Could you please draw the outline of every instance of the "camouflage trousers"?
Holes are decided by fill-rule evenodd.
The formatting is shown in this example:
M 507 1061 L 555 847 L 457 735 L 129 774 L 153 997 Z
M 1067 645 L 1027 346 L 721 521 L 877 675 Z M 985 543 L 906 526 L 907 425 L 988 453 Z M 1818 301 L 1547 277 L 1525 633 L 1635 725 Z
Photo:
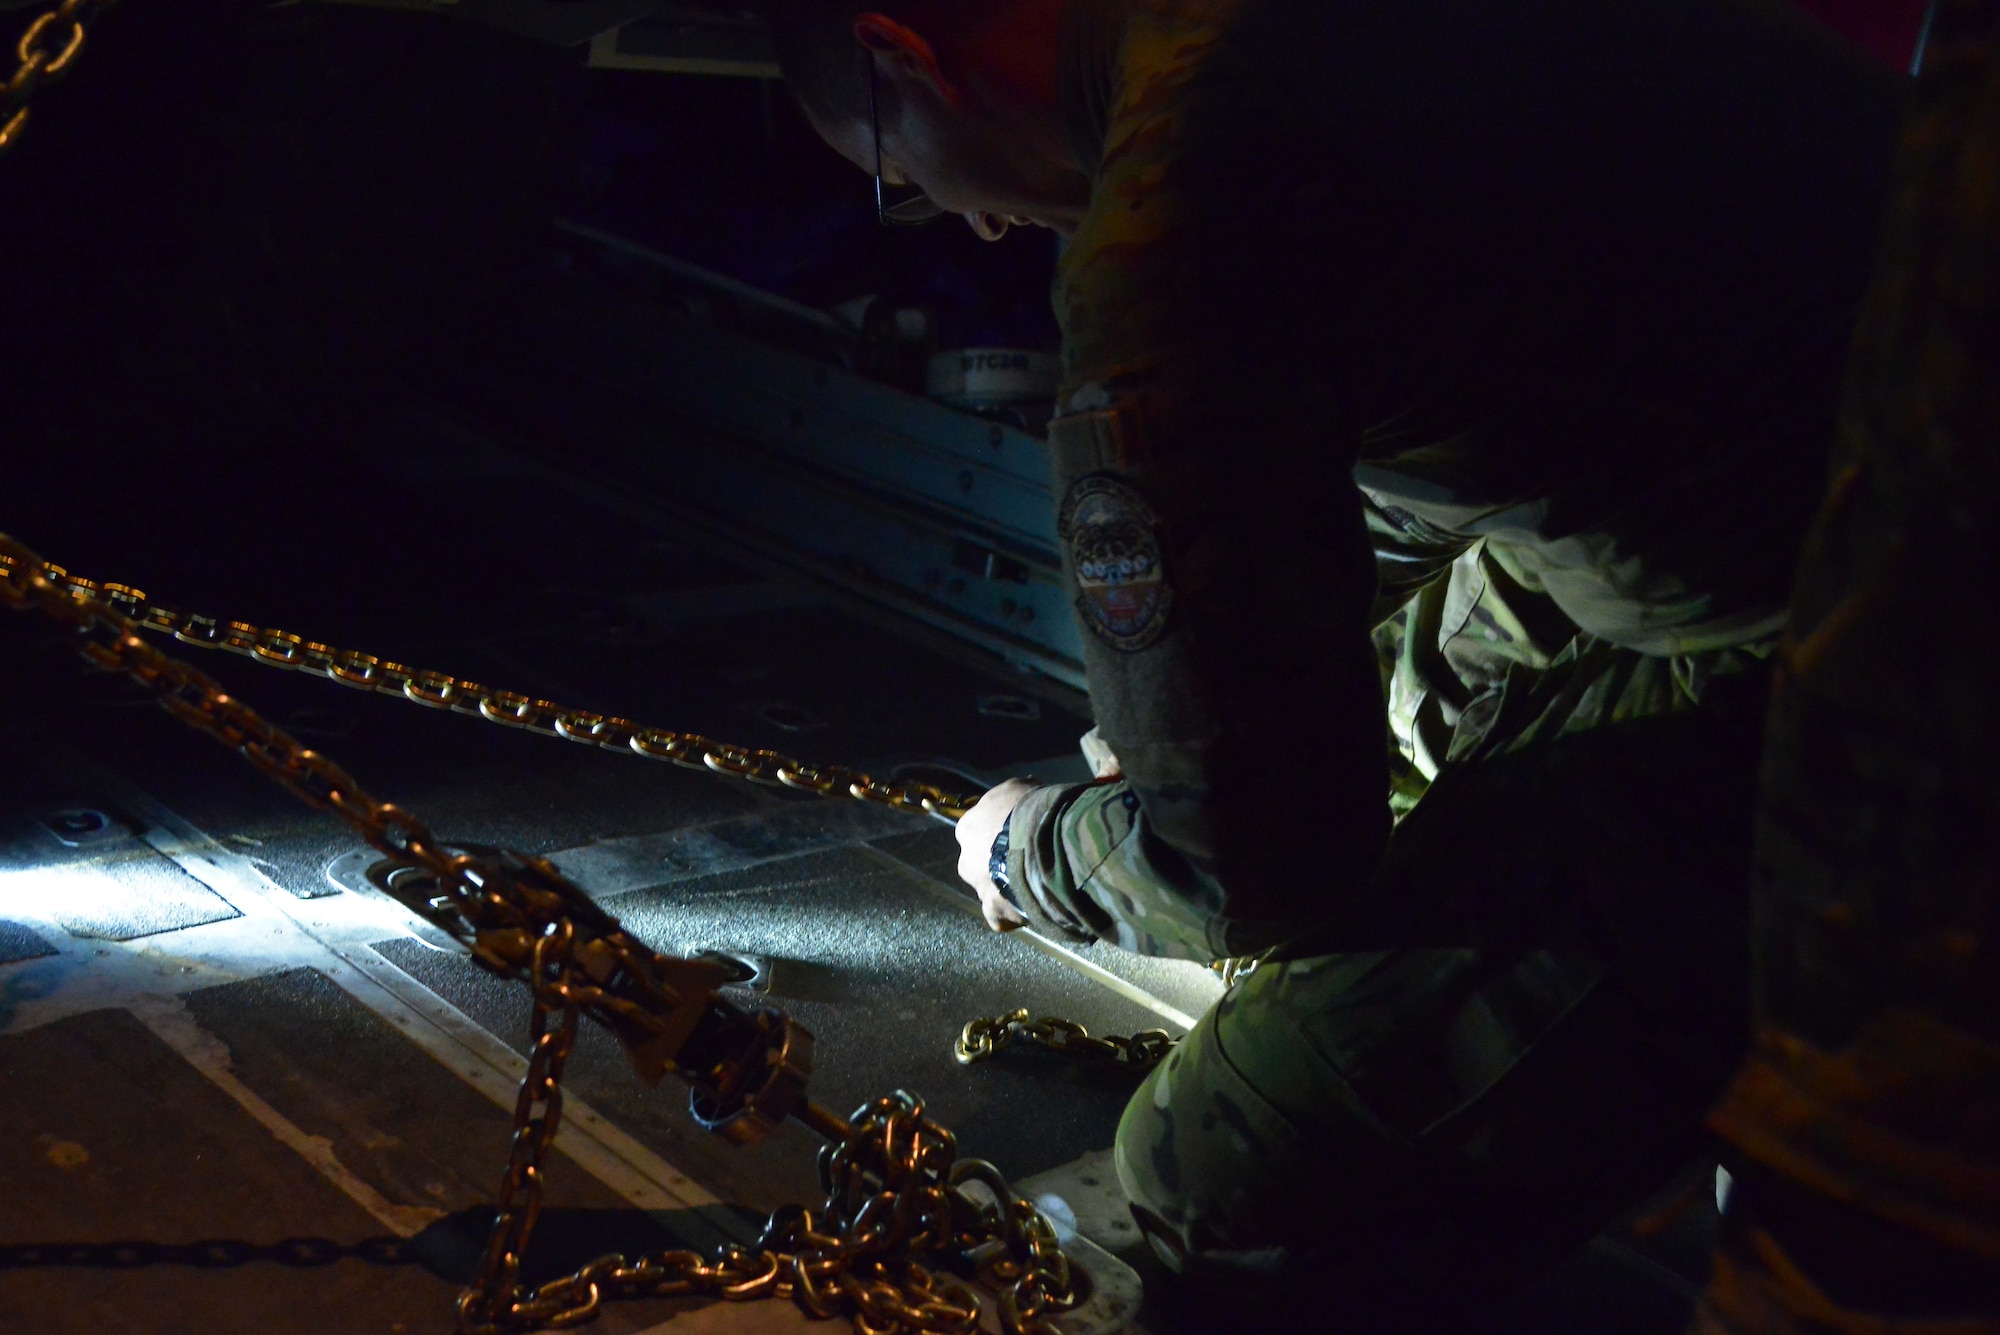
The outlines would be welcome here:
M 1747 1034 L 1750 813 L 1767 674 L 1756 665 L 1708 684 L 1697 705 L 1671 685 L 1689 667 L 1582 640 L 1547 669 L 1521 673 L 1499 694 L 1481 742 L 1439 776 L 1396 833 L 1380 873 L 1355 914 L 1241 980 L 1137 1091 L 1118 1129 L 1116 1166 L 1137 1218 L 1169 1266 L 1240 1292 L 1279 1293 L 1292 1280 L 1406 1291 L 1440 1275 L 1467 1291 L 1507 1287 L 1556 1261 L 1683 1164 Z

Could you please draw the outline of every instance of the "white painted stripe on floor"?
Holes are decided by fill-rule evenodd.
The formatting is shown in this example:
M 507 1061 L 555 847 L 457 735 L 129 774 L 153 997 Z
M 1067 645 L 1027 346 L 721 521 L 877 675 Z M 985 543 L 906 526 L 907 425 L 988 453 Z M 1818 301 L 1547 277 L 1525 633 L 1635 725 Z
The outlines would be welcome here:
M 1056 941 L 1027 928 L 1020 928 L 1008 934 L 1009 938 L 1022 940 L 1109 990 L 1152 1011 L 1185 1030 L 1193 1029 L 1198 1020 L 1136 984 L 1102 967 Z M 862 851 L 884 865 L 891 867 L 920 885 L 929 893 L 976 917 L 981 916 L 977 900 L 936 883 L 933 879 L 872 845 L 860 845 Z
M 1133 983 L 1107 970 L 1060 943 L 1029 928 L 1023 928 L 1009 934 L 1026 940 L 1039 949 L 1109 989 L 1151 1010 L 1185 1030 L 1192 1030 L 1197 1023 L 1196 1019 Z
M 445 1215 L 435 1208 L 393 1204 L 339 1161 L 328 1138 L 309 1135 L 236 1077 L 228 1048 L 221 1040 L 201 1028 L 180 998 L 159 998 L 130 1007 L 130 1013 L 282 1143 L 300 1155 L 329 1182 L 399 1237 L 410 1238 Z
M 512 1110 L 526 1061 L 503 1042 L 371 948 L 361 945 L 340 952 L 351 970 L 327 971 L 336 982 L 501 1106 Z M 720 1204 L 718 1198 L 573 1095 L 566 1092 L 556 1145 L 635 1205 L 647 1209 L 698 1209 Z

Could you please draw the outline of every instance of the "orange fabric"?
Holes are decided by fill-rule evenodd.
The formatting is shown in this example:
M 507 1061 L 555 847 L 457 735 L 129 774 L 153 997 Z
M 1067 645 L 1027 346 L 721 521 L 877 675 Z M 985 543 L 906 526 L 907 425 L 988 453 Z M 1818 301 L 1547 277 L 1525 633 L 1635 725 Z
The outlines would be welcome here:
M 1792 1261 L 1774 1237 L 1760 1230 L 1751 1230 L 1746 1256 L 1720 1255 L 1689 1335 L 1855 1335 L 1996 1335 L 2000 1330 L 2000 1318 L 1976 1315 L 1914 1319 L 1885 1317 L 1845 1308 L 1820 1290 Z
M 1994 1157 L 1994 1126 L 2000 1118 L 2000 1047 L 1921 1014 L 1891 1010 L 1871 1022 L 1848 1049 L 1834 1055 L 1773 1027 L 1760 1033 L 1755 1053 L 1711 1116 L 1710 1127 L 1753 1160 L 1828 1196 L 1931 1237 L 1946 1246 L 2000 1262 L 2000 1161 Z

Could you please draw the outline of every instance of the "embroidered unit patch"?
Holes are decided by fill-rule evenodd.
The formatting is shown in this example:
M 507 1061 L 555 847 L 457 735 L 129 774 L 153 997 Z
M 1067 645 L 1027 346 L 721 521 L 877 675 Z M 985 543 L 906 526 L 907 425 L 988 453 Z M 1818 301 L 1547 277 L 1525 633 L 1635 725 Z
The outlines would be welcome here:
M 1096 474 L 1079 479 L 1067 492 L 1059 519 L 1059 534 L 1069 547 L 1078 588 L 1075 605 L 1082 620 L 1104 643 L 1121 652 L 1139 652 L 1156 642 L 1165 631 L 1174 593 L 1165 578 L 1156 515 L 1134 489 L 1115 476 Z

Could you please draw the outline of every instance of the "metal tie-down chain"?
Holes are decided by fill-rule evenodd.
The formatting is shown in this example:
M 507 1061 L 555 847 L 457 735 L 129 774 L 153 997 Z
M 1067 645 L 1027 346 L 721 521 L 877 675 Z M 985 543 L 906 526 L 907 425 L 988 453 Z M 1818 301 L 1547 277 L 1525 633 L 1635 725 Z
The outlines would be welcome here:
M 1125 1036 L 1092 1037 L 1083 1024 L 1053 1016 L 1033 1019 L 1029 1010 L 1023 1007 L 1000 1017 L 975 1019 L 967 1023 L 954 1046 L 954 1054 L 961 1065 L 972 1065 L 1021 1042 L 1061 1054 L 1136 1072 L 1149 1071 L 1173 1051 L 1180 1040 L 1162 1029 L 1152 1029 Z
M 412 668 L 359 651 L 322 644 L 285 630 L 208 617 L 157 605 L 133 586 L 90 580 L 49 564 L 46 577 L 78 594 L 101 597 L 137 626 L 201 648 L 223 649 L 271 667 L 300 671 L 344 685 L 549 736 L 833 798 L 851 798 L 954 821 L 979 800 L 916 781 L 882 781 L 846 766 L 809 764 L 767 749 L 734 746 L 699 735 L 646 726 L 627 719 L 568 707 L 520 693 L 494 689 L 438 671 Z M 0 550 L 0 578 L 10 573 L 10 556 Z
M 966 1256 L 980 1279 L 996 1290 L 1003 1327 L 1010 1331 L 1047 1331 L 1048 1319 L 1074 1306 L 1070 1269 L 1049 1222 L 986 1162 L 958 1159 L 952 1134 L 924 1116 L 922 1101 L 901 1092 L 857 1110 L 851 1134 L 821 1152 L 820 1177 L 827 1194 L 821 1209 L 790 1205 L 773 1213 L 755 1250 L 728 1246 L 711 1262 L 690 1251 L 675 1251 L 631 1261 L 610 1255 L 535 1291 L 531 1301 L 556 1314 L 544 1322 L 560 1326 L 564 1312 L 592 1308 L 604 1298 L 623 1299 L 709 1293 L 736 1300 L 789 1296 L 805 1310 L 823 1318 L 849 1313 L 861 1335 L 895 1335 L 900 1332 L 970 1335 L 979 1328 L 979 1301 L 963 1282 L 926 1264 L 923 1257 Z M 475 1334 L 500 1328 L 469 1321 L 461 1329 Z M 977 1183 L 991 1201 L 979 1200 L 961 1188 Z
M 301 671 L 342 684 L 543 734 L 832 798 L 848 797 L 954 821 L 979 800 L 913 781 L 884 782 L 845 766 L 812 766 L 768 750 L 734 746 L 691 733 L 669 731 L 484 686 L 432 670 L 414 669 L 357 650 L 336 648 L 284 630 L 203 616 L 158 605 L 134 586 L 91 580 L 44 562 L 45 576 L 79 596 L 101 596 L 139 627 L 200 647 L 226 650 L 266 666 Z M 1007 1016 L 969 1021 L 953 1048 L 959 1062 L 970 1065 L 1020 1041 L 1071 1056 L 1144 1072 L 1163 1058 L 1177 1040 L 1157 1029 L 1132 1035 L 1091 1037 L 1081 1024 L 1054 1016 L 1032 1021 L 1025 1008 Z M 1227 989 L 1255 966 L 1255 961 L 1232 959 L 1214 965 Z M 0 578 L 8 575 L 16 558 L 0 547 Z
M 714 993 L 725 972 L 711 961 L 672 959 L 652 952 L 544 859 L 451 850 L 414 815 L 369 795 L 337 763 L 311 750 L 223 691 L 213 678 L 149 645 L 124 609 L 134 599 L 76 579 L 0 533 L 0 606 L 42 613 L 77 631 L 86 661 L 149 687 L 173 716 L 223 743 L 306 803 L 341 817 L 394 864 L 420 870 L 404 903 L 466 945 L 477 964 L 532 988 L 531 1052 L 514 1113 L 514 1134 L 492 1234 L 477 1276 L 458 1301 L 458 1325 L 463 1335 L 495 1335 L 590 1321 L 607 1298 L 708 1294 L 731 1299 L 789 1297 L 817 1316 L 849 1315 L 862 1335 L 972 1335 L 980 1307 L 970 1288 L 933 1265 L 963 1256 L 996 1291 L 1007 1331 L 1035 1335 L 1076 1302 L 1069 1266 L 1049 1223 L 986 1162 L 958 1159 L 951 1133 L 924 1117 L 922 1101 L 901 1092 L 862 1108 L 850 1122 L 804 1099 L 812 1037 L 779 1012 L 744 1013 Z M 521 1265 L 542 1204 L 543 1162 L 561 1124 L 563 1071 L 585 1012 L 611 1028 L 648 1084 L 671 1070 L 694 1086 L 690 1110 L 702 1124 L 742 1144 L 791 1115 L 829 1139 L 819 1165 L 827 1196 L 819 1211 L 791 1206 L 774 1214 L 756 1248 L 726 1247 L 712 1260 L 686 1250 L 630 1260 L 614 1253 L 532 1291 L 521 1285 Z M 977 1184 L 990 1201 L 962 1189 Z
M 63 0 L 55 8 L 38 16 L 24 32 L 16 45 L 17 68 L 0 87 L 0 154 L 13 146 L 23 133 L 29 116 L 29 101 L 39 88 L 68 72 L 83 48 L 88 24 L 116 0 Z

